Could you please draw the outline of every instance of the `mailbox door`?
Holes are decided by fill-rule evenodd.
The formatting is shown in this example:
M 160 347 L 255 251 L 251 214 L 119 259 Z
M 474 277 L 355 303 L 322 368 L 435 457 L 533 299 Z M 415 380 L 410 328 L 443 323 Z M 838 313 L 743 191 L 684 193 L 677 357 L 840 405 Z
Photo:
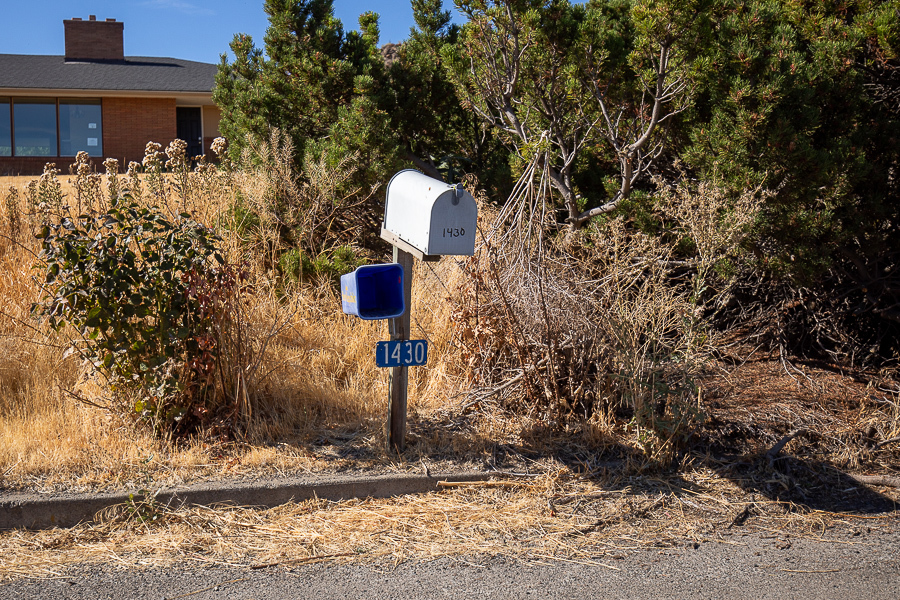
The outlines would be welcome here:
M 432 207 L 429 228 L 427 254 L 436 255 L 463 255 L 470 256 L 474 254 L 475 238 L 477 223 L 477 206 L 473 198 L 466 192 L 462 190 L 451 189 L 441 195 L 434 203 Z
M 357 316 L 364 320 L 386 319 L 400 317 L 406 310 L 403 284 L 404 276 L 403 267 L 396 263 L 360 266 L 353 272 L 340 276 L 343 313 Z

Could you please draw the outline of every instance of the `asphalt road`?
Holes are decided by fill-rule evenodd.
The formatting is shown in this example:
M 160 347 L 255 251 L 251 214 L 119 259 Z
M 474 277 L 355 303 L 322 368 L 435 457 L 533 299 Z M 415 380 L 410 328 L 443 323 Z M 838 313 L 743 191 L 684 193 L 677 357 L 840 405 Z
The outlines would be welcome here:
M 549 560 L 545 564 L 502 558 L 469 557 L 387 565 L 318 563 L 292 567 L 284 565 L 254 570 L 247 568 L 203 568 L 192 564 L 166 568 L 128 569 L 109 565 L 80 565 L 67 572 L 64 579 L 38 581 L 23 579 L 0 585 L 0 599 L 179 599 L 201 600 L 224 598 L 242 600 L 313 598 L 317 600 L 369 598 L 389 599 L 472 598 L 594 598 L 639 600 L 644 598 L 739 599 L 838 599 L 897 600 L 900 596 L 900 532 L 897 523 L 868 528 L 864 522 L 858 527 L 824 534 L 824 538 L 786 536 L 777 532 L 736 533 L 698 544 L 687 542 L 677 547 L 635 551 L 616 558 L 597 558 L 608 567 Z

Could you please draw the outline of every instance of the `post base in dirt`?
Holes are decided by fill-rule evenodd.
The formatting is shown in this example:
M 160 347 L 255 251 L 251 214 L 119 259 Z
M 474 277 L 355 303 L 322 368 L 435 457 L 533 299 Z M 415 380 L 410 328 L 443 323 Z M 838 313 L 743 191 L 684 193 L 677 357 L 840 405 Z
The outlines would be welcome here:
M 388 446 L 389 451 L 395 450 L 399 453 L 405 451 L 407 412 L 408 366 L 399 366 L 391 368 L 390 383 L 390 408 Z M 395 246 L 393 252 L 393 260 L 402 266 L 404 271 L 404 294 L 406 309 L 405 313 L 399 317 L 389 320 L 390 334 L 390 340 L 410 340 L 411 291 L 413 272 L 413 255 Z

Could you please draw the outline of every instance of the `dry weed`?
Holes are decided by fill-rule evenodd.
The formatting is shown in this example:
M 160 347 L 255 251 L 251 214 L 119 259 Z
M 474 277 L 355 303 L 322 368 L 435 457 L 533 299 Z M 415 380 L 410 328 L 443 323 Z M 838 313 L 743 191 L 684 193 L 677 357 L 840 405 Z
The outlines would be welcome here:
M 176 444 L 162 443 L 131 423 L 73 400 L 64 390 L 77 390 L 86 400 L 102 400 L 106 391 L 73 356 L 65 357 L 66 339 L 43 328 L 29 313 L 40 291 L 33 279 L 37 246 L 29 235 L 33 202 L 73 203 L 75 177 L 49 176 L 30 186 L 25 178 L 4 181 L 18 190 L 19 236 L 6 216 L 0 253 L 0 483 L 4 488 L 57 489 L 150 489 L 208 478 L 358 468 L 409 471 L 421 456 L 437 462 L 448 456 L 476 468 L 517 465 L 548 471 L 560 466 L 622 458 L 629 473 L 648 469 L 647 460 L 636 453 L 641 447 L 660 464 L 668 464 L 683 418 L 708 417 L 699 432 L 715 445 L 740 423 L 759 423 L 759 429 L 746 429 L 759 446 L 772 445 L 802 410 L 810 418 L 805 426 L 822 429 L 821 449 L 830 429 L 841 442 L 809 456 L 817 460 L 896 471 L 900 444 L 891 443 L 860 453 L 861 431 L 873 428 L 876 444 L 900 435 L 896 392 L 879 390 L 857 415 L 838 414 L 824 403 L 821 414 L 808 408 L 818 392 L 793 387 L 768 405 L 747 400 L 747 390 L 770 390 L 778 372 L 757 381 L 736 379 L 725 386 L 707 352 L 713 342 L 698 310 L 715 296 L 694 296 L 696 267 L 672 260 L 671 248 L 614 220 L 575 243 L 584 260 L 562 260 L 563 251 L 534 234 L 546 219 L 533 193 L 518 218 L 535 224 L 518 245 L 490 241 L 490 223 L 512 217 L 482 204 L 480 227 L 489 241 L 471 262 L 452 258 L 416 265 L 412 317 L 413 337 L 429 339 L 429 365 L 409 370 L 410 450 L 401 458 L 386 454 L 384 428 L 388 412 L 387 372 L 374 366 L 374 344 L 387 337 L 386 324 L 342 315 L 335 290 L 327 281 L 297 287 L 273 281 L 270 259 L 260 260 L 261 246 L 249 246 L 229 214 L 238 194 L 245 200 L 259 194 L 241 174 L 203 166 L 191 173 L 190 186 L 178 188 L 131 169 L 122 177 L 108 164 L 104 189 L 128 189 L 148 202 L 164 201 L 176 211 L 184 201 L 200 220 L 225 230 L 230 260 L 247 265 L 253 290 L 245 301 L 246 326 L 265 341 L 251 423 L 239 440 L 202 436 Z M 689 211 L 670 215 L 696 237 L 727 211 Z M 739 230 L 723 238 L 710 237 L 709 266 L 738 242 Z M 644 406 L 659 426 L 655 432 L 625 425 Z M 681 268 L 681 285 L 662 284 Z M 305 193 L 321 201 L 327 184 Z M 672 199 L 683 211 L 695 196 Z M 532 251 L 541 243 L 540 261 Z
M 484 223 L 477 253 L 466 265 L 453 316 L 461 331 L 467 375 L 474 385 L 470 405 L 495 405 L 518 414 L 537 415 L 558 425 L 574 415 L 586 420 L 595 415 L 608 422 L 625 416 L 637 430 L 639 443 L 653 460 L 668 463 L 702 418 L 697 385 L 713 347 L 703 316 L 705 304 L 725 291 L 711 292 L 713 280 L 722 261 L 735 258 L 759 207 L 758 191 L 733 202 L 713 186 L 664 188 L 659 193 L 660 216 L 672 230 L 671 238 L 643 234 L 620 218 L 608 220 L 580 234 L 557 235 L 552 217 L 549 178 L 537 156 L 527 169 L 506 205 L 491 223 Z M 693 240 L 697 251 L 693 257 L 678 257 L 675 247 L 683 236 Z
M 372 215 L 374 190 L 358 190 L 349 185 L 357 169 L 357 155 L 346 156 L 335 166 L 329 166 L 325 158 L 307 163 L 303 173 L 298 173 L 294 165 L 294 149 L 290 137 L 274 128 L 266 141 L 250 140 L 241 161 L 245 168 L 235 175 L 235 184 L 240 192 L 241 207 L 249 209 L 256 219 L 237 229 L 249 229 L 242 243 L 253 248 L 251 254 L 271 271 L 292 269 L 281 262 L 291 250 L 301 252 L 310 263 L 342 246 L 360 250 L 363 238 L 372 234 L 364 229 L 365 225 L 374 230 Z

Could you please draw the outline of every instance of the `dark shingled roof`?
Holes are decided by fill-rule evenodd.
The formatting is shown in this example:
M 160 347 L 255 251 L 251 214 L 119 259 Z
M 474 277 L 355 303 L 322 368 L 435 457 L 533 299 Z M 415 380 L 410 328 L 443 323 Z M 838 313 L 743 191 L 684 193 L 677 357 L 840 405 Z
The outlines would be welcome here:
M 63 56 L 0 54 L 0 92 L 5 88 L 22 89 L 171 92 L 211 93 L 214 86 L 217 65 L 171 58 L 145 57 L 127 57 L 122 61 L 67 62 Z

